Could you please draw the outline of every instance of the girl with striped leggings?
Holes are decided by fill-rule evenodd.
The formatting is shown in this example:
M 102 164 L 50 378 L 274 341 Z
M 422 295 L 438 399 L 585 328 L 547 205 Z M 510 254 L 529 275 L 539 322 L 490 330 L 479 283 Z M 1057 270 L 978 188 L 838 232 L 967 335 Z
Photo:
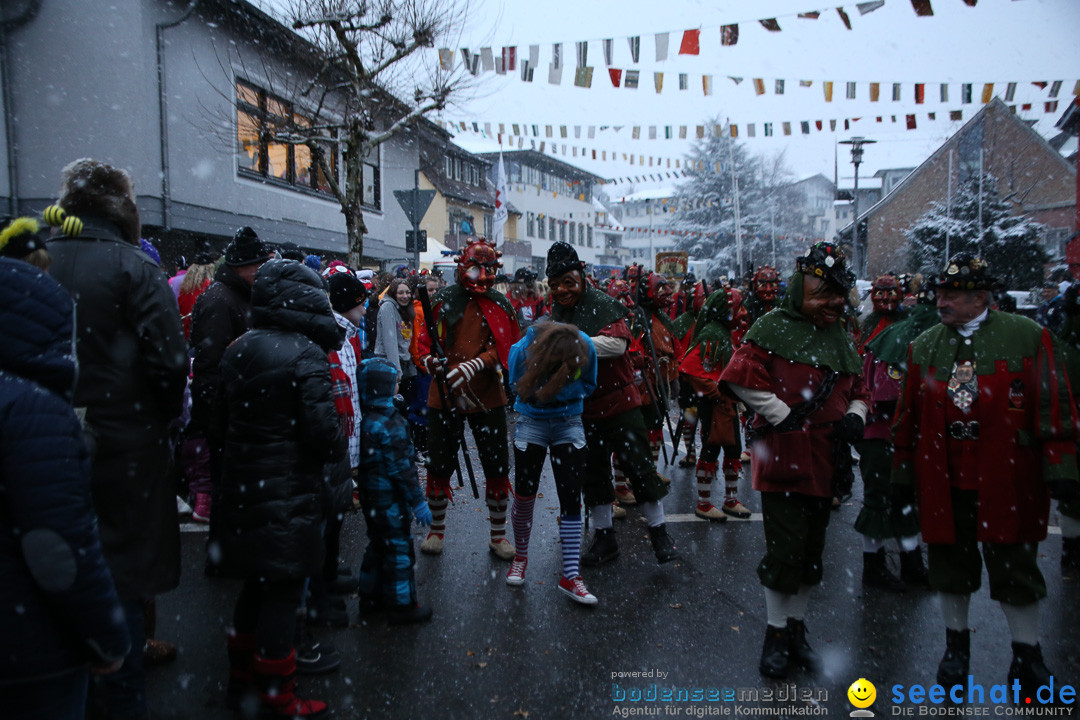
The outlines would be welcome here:
M 511 348 L 509 356 L 509 380 L 518 395 L 514 408 L 519 415 L 514 429 L 515 491 L 511 514 L 515 545 L 515 556 L 507 577 L 507 585 L 523 586 L 535 502 L 544 461 L 549 452 L 560 505 L 560 535 L 563 563 L 559 589 L 576 602 L 594 606 L 598 599 L 588 591 L 579 573 L 580 546 L 582 531 L 580 496 L 586 457 L 584 429 L 581 418 L 583 401 L 596 387 L 597 359 L 592 340 L 573 325 L 550 322 L 530 326 L 525 336 Z

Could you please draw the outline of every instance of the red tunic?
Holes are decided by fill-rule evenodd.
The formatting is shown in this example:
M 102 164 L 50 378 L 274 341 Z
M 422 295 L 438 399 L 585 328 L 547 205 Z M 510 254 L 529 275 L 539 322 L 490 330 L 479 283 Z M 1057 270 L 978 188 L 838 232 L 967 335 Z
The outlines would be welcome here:
M 602 419 L 612 417 L 641 406 L 641 395 L 634 382 L 634 373 L 629 350 L 622 355 L 612 358 L 599 358 L 597 368 L 597 388 L 584 402 L 583 419 Z M 598 336 L 613 337 L 631 341 L 631 335 L 626 320 L 619 320 L 602 329 Z
M 835 425 L 846 413 L 852 402 L 858 400 L 868 402 L 869 395 L 860 375 L 840 374 L 832 391 L 821 407 L 808 417 L 803 429 L 790 432 L 768 432 L 751 445 L 753 488 L 763 492 L 795 492 L 818 497 L 831 498 L 834 470 L 833 453 L 834 443 L 829 437 Z M 761 348 L 752 342 L 747 342 L 737 349 L 721 376 L 722 381 L 752 389 L 770 391 L 790 407 L 810 398 L 824 378 L 824 371 L 814 366 L 793 362 Z M 758 414 L 752 427 L 756 428 L 768 423 Z
M 942 325 L 928 331 L 912 344 L 894 429 L 894 481 L 916 484 L 922 534 L 927 543 L 955 543 L 950 487 L 975 488 L 979 492 L 977 538 L 980 542 L 1007 543 L 1038 542 L 1046 538 L 1050 495 L 1044 479 L 1076 480 L 1075 447 L 1075 415 L 1060 356 L 1049 332 L 1024 318 L 992 312 L 973 337 L 977 348 L 989 324 L 1005 322 L 1012 355 L 1028 355 L 1010 369 L 1008 361 L 996 360 L 993 372 L 977 375 L 978 395 L 969 413 L 962 413 L 948 396 L 947 385 L 952 367 L 939 369 L 928 364 L 939 344 L 958 338 L 957 332 Z M 947 423 L 957 420 L 979 422 L 979 441 L 950 438 Z

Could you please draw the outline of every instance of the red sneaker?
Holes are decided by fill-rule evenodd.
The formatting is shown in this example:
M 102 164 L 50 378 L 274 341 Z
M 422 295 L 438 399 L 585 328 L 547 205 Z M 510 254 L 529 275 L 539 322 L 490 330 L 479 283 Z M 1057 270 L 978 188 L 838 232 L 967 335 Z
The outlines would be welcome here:
M 512 562 L 511 566 L 506 578 L 506 584 L 512 586 L 519 586 L 523 585 L 525 581 L 524 577 L 527 564 L 527 559 L 519 559 L 515 558 Z
M 208 493 L 196 493 L 194 506 L 192 516 L 192 521 L 198 523 L 209 523 L 210 519 L 211 505 L 211 495 Z
M 585 585 L 581 576 L 569 579 L 564 576 L 560 579 L 559 588 L 562 592 L 572 598 L 575 602 L 586 605 L 596 605 L 599 601 L 594 595 L 589 592 Z

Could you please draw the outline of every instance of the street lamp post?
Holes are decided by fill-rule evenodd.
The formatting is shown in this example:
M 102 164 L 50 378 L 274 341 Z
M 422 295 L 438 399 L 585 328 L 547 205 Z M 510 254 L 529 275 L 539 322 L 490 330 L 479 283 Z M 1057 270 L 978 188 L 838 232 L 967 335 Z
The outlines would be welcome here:
M 858 188 L 859 166 L 862 161 L 864 145 L 876 143 L 875 140 L 859 137 L 854 137 L 848 140 L 840 141 L 840 144 L 850 145 L 852 160 L 855 169 L 853 199 L 853 227 L 852 244 L 855 269 L 859 276 L 865 276 L 866 268 L 866 249 L 862 247 L 859 230 L 859 203 Z

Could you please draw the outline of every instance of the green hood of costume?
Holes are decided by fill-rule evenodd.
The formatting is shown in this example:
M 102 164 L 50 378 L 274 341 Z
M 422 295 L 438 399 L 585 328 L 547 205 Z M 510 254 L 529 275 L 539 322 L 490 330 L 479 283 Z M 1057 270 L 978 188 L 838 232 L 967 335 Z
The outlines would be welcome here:
M 553 301 L 551 315 L 553 320 L 574 325 L 587 335 L 596 336 L 607 326 L 626 317 L 630 311 L 622 303 L 591 286 L 586 284 L 585 291 L 577 304 L 570 308 L 566 308 Z
M 448 341 L 450 338 L 450 329 L 456 326 L 464 316 L 465 309 L 468 303 L 474 296 L 463 288 L 458 282 L 443 288 L 435 293 L 431 298 L 431 304 L 441 303 L 439 314 L 440 320 L 446 323 Z M 487 298 L 494 302 L 512 318 L 516 318 L 516 313 L 509 301 L 502 293 L 490 289 L 481 296 Z
M 816 328 L 801 312 L 803 289 L 803 273 L 795 272 L 789 280 L 787 291 L 779 306 L 755 321 L 745 336 L 745 341 L 749 341 L 790 361 L 817 367 L 826 367 L 840 373 L 861 374 L 862 363 L 842 320 L 821 329 Z
M 731 338 L 728 302 L 726 291 L 721 289 L 712 293 L 706 301 L 697 318 L 695 329 L 688 351 L 698 348 L 704 365 L 714 367 L 718 364 L 726 364 L 733 354 L 733 350 Z
M 910 312 L 908 317 L 887 327 L 865 346 L 880 361 L 890 365 L 906 365 L 908 349 L 912 341 L 925 331 L 940 322 L 940 317 L 935 306 L 918 303 Z

